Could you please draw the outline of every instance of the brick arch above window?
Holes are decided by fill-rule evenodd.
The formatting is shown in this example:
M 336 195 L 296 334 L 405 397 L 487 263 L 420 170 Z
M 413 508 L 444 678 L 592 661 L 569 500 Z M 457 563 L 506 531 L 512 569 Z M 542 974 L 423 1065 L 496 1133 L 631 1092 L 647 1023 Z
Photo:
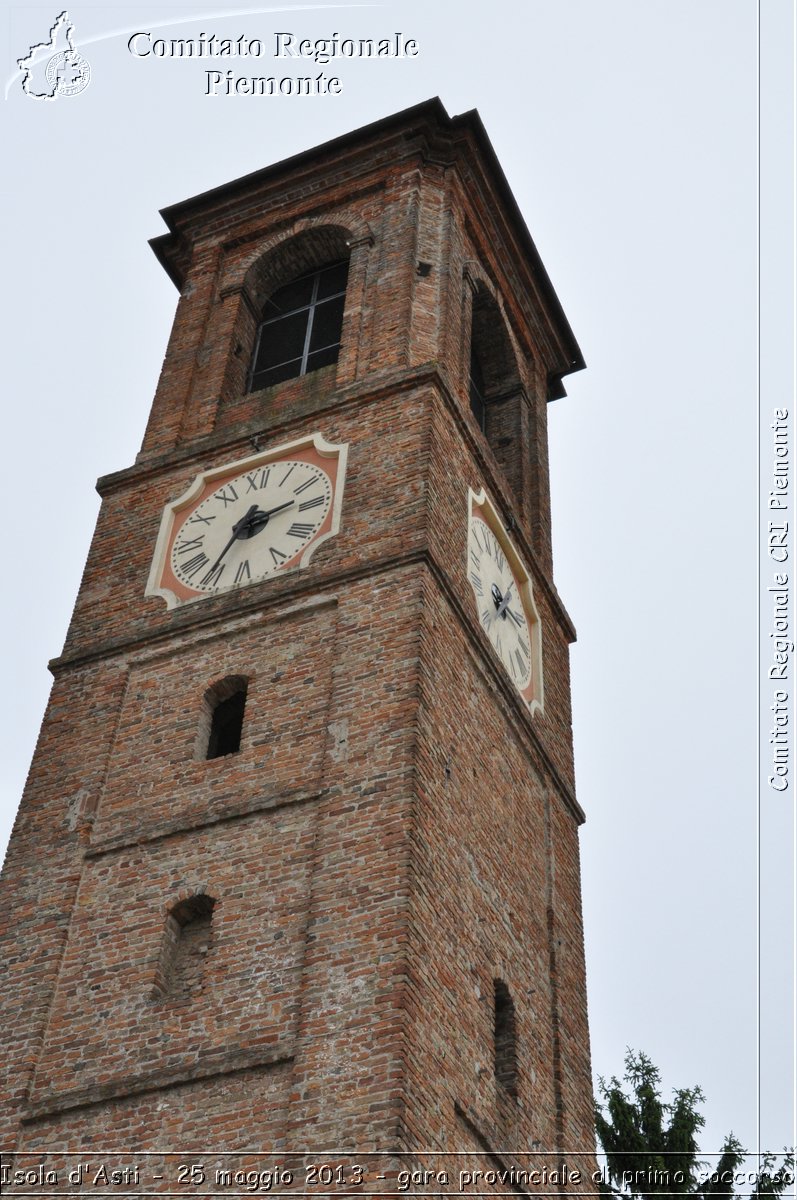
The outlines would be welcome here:
M 219 289 L 222 296 L 229 293 L 242 290 L 251 304 L 258 305 L 270 291 L 286 280 L 284 265 L 295 252 L 291 245 L 299 239 L 305 244 L 304 251 L 313 265 L 320 265 L 323 256 L 329 252 L 347 255 L 356 247 L 373 245 L 375 240 L 371 226 L 358 214 L 349 210 L 339 210 L 322 216 L 302 218 L 272 234 L 253 242 L 248 254 L 238 260 L 225 271 Z M 319 252 L 313 257 L 315 247 Z
M 274 248 L 259 257 L 250 267 L 246 275 L 246 288 L 251 301 L 260 312 L 270 296 L 279 288 L 292 280 L 309 274 L 330 263 L 349 260 L 349 248 L 347 231 L 339 226 L 328 224 L 297 233 L 288 239 L 280 241 Z

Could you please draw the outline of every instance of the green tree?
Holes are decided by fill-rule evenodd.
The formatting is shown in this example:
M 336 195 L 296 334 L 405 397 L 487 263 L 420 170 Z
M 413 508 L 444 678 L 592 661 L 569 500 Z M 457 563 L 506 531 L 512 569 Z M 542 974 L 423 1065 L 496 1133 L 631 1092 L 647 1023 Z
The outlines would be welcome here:
M 712 1200 L 721 1196 L 738 1196 L 733 1176 L 745 1161 L 746 1151 L 734 1134 L 728 1135 L 719 1158 L 711 1166 L 700 1160 L 697 1136 L 706 1121 L 699 1108 L 706 1100 L 700 1087 L 675 1089 L 669 1102 L 662 1099 L 660 1072 L 644 1053 L 628 1050 L 625 1057 L 625 1074 L 622 1082 L 613 1076 L 608 1082 L 599 1078 L 600 1101 L 595 1106 L 596 1134 L 606 1158 L 606 1179 L 599 1185 L 603 1195 L 630 1197 L 634 1200 L 661 1200 L 668 1196 L 692 1196 L 705 1200 Z M 773 1154 L 762 1155 L 749 1192 L 750 1198 L 779 1197 L 793 1179 L 794 1155 L 788 1152 L 779 1167 Z

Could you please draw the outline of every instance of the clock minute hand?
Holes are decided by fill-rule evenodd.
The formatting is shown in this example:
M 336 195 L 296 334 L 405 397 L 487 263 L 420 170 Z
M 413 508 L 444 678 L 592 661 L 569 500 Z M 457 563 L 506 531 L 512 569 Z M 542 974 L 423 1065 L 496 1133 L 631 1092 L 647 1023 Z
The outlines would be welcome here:
M 255 514 L 254 520 L 258 522 L 264 517 L 267 518 L 287 508 L 296 503 L 296 501 L 292 499 L 269 510 L 257 510 Z
M 246 536 L 242 532 L 250 523 L 254 515 L 258 510 L 256 505 L 252 505 L 244 516 L 237 521 L 233 526 L 231 536 L 209 571 L 210 574 L 215 571 L 234 542 L 242 536 Z
M 244 526 L 236 536 L 246 538 L 251 538 L 261 531 L 268 523 L 271 516 L 292 506 L 296 501 L 292 499 L 269 510 L 261 510 L 254 505 L 239 524 Z
M 231 535 L 227 543 L 210 569 L 210 573 L 214 572 L 219 565 L 230 548 L 236 540 L 251 538 L 265 527 L 271 516 L 293 505 L 296 501 L 292 499 L 269 510 L 260 510 L 257 505 L 251 505 L 246 514 L 233 525 Z

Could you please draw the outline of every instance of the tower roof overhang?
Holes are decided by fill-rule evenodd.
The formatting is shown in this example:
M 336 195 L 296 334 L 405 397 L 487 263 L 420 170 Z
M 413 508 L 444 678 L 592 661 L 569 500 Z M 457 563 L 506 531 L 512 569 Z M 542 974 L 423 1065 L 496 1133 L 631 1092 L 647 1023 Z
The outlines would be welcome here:
M 329 167 L 335 160 L 366 160 L 368 148 L 405 141 L 405 156 L 414 151 L 413 138 L 426 136 L 436 157 L 455 165 L 458 155 L 468 155 L 471 168 L 480 173 L 494 192 L 526 266 L 558 349 L 556 369 L 548 373 L 549 400 L 565 395 L 561 379 L 586 367 L 584 358 L 481 119 L 476 109 L 451 117 L 437 96 L 231 181 L 159 210 L 169 232 L 149 240 L 153 251 L 178 290 L 182 291 L 190 262 L 194 229 L 206 222 L 210 214 L 237 207 L 241 202 L 262 192 L 271 192 L 280 181 Z

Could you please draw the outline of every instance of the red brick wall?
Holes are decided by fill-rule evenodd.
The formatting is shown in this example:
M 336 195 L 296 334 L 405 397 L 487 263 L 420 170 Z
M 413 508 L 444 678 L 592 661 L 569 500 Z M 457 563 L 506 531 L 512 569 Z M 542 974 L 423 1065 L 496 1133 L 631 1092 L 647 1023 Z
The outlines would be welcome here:
M 552 583 L 545 424 L 546 378 L 562 364 L 557 327 L 470 126 L 445 127 L 429 108 L 405 127 L 392 127 L 172 213 L 174 261 L 189 265 L 141 456 L 134 467 L 101 481 L 102 508 L 2 881 L 0 946 L 8 970 L 0 999 L 5 1095 L 0 1144 L 22 1147 L 235 1145 L 465 1148 L 591 1146 L 591 1105 L 567 652 L 574 633 Z M 316 552 L 309 569 L 170 611 L 144 592 L 163 505 L 181 494 L 198 471 L 315 432 L 350 446 L 341 531 Z M 290 262 L 290 236 L 310 256 L 338 243 L 345 230 L 351 257 L 342 349 L 337 365 L 258 393 L 244 393 L 259 291 Z M 530 718 L 482 633 L 466 576 L 467 488 L 488 490 L 529 568 L 543 628 L 545 711 Z M 501 430 L 517 436 L 506 471 L 469 414 L 467 372 L 474 281 L 493 295 L 516 363 L 520 389 Z M 171 908 L 199 893 L 215 900 L 205 967 L 179 1002 L 155 989 Z M 205 691 L 228 674 L 249 679 L 241 752 L 206 762 L 199 745 Z M 517 1018 L 518 1099 L 509 1098 L 493 1076 L 494 979 L 510 986 Z

